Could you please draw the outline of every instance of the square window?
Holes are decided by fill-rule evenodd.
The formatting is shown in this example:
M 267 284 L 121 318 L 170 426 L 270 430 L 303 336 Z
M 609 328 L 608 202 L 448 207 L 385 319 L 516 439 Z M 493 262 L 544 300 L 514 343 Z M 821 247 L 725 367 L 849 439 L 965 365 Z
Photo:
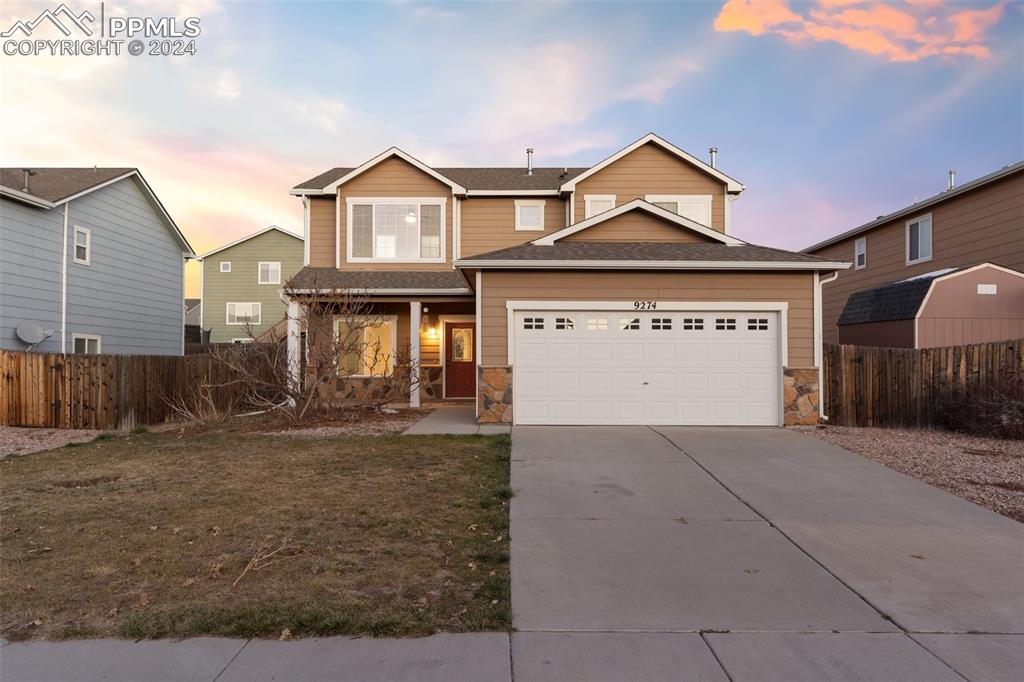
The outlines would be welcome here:
M 565 317 L 556 317 L 555 326 L 555 330 L 574 330 L 575 326 L 574 319 Z
M 543 231 L 544 227 L 544 200 L 517 200 L 515 203 L 515 212 L 516 218 L 515 229 L 521 231 Z
M 628 330 L 640 330 L 640 322 L 639 318 L 620 318 L 620 329 L 625 331 Z
M 100 353 L 100 337 L 91 335 L 76 335 L 73 335 L 73 352 L 76 354 L 91 354 L 95 355 Z
M 281 262 L 260 262 L 258 265 L 258 284 L 280 284 L 281 280 Z
M 588 318 L 587 323 L 587 329 L 590 331 L 606 331 L 608 327 L 607 326 L 607 318 Z
M 768 327 L 768 320 L 765 318 L 747 318 L 747 327 L 748 331 L 767 331 Z
M 523 328 L 526 330 L 540 330 L 544 329 L 544 317 L 525 317 L 523 321 Z
M 392 317 L 376 318 L 370 319 L 360 316 L 335 319 L 335 330 L 337 347 L 339 351 L 338 370 L 341 375 L 370 376 L 385 376 L 390 374 L 395 364 L 395 340 L 396 320 Z
M 232 265 L 231 261 L 221 261 L 219 264 L 219 271 L 222 273 L 230 273 L 232 270 Z
M 651 321 L 651 326 L 652 330 L 659 330 L 666 331 L 672 329 L 672 318 L 653 318 Z
M 716 318 L 716 330 L 736 330 L 736 322 L 735 318 Z
M 703 318 L 684 318 L 682 326 L 683 330 L 692 331 L 699 331 L 704 329 L 704 322 Z

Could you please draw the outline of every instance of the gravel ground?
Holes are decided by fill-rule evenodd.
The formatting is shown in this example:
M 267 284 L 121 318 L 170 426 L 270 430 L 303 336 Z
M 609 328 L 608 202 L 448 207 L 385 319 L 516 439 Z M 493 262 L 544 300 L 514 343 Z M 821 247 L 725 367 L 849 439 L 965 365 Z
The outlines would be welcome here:
M 69 443 L 79 443 L 91 441 L 103 432 L 98 430 L 75 430 L 14 427 L 0 426 L 0 459 L 12 454 L 23 454 L 54 449 L 65 446 Z
M 977 437 L 944 431 L 912 430 L 829 426 L 805 432 L 811 435 L 861 455 L 1003 515 L 1024 523 L 1024 441 Z

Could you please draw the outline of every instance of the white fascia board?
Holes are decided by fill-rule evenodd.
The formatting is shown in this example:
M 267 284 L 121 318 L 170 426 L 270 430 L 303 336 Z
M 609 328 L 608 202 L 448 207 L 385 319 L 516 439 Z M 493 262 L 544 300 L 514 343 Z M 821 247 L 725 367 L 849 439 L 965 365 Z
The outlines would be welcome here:
M 451 295 L 467 295 L 472 294 L 472 290 L 468 288 L 436 289 L 403 289 L 395 288 L 357 289 L 335 288 L 337 289 L 294 289 L 288 293 L 299 295 L 344 294 L 361 295 L 380 295 L 384 296 L 401 295 L 444 296 Z
M 466 189 L 444 176 L 425 164 L 396 147 L 392 147 L 384 152 L 349 172 L 349 173 L 324 187 L 320 193 L 327 194 L 336 194 L 338 187 L 386 160 L 394 156 L 398 157 L 439 181 L 449 186 L 455 194 L 466 194 Z
M 264 229 L 236 240 L 232 242 L 207 252 L 197 257 L 197 260 L 201 261 L 206 258 L 220 252 L 274 230 L 303 242 L 305 241 L 302 237 L 280 227 L 275 225 L 272 225 Z
M 476 189 L 467 191 L 467 197 L 502 196 L 528 197 L 539 196 L 560 196 L 560 190 L 500 190 Z
M 310 196 L 323 195 L 324 191 L 320 189 L 289 189 L 289 194 L 293 196 Z
M 641 210 L 719 242 L 729 245 L 743 245 L 747 243 L 703 225 L 678 214 L 655 205 L 642 199 L 633 200 L 580 222 L 534 240 L 530 243 L 540 246 L 549 246 L 561 239 L 633 210 Z
M 5 196 L 18 201 L 38 207 L 47 209 L 54 208 L 57 204 L 47 201 L 26 193 L 4 186 L 0 186 L 0 196 Z
M 617 270 L 630 269 L 688 270 L 835 270 L 848 269 L 851 264 L 840 262 L 775 262 L 753 261 L 629 261 L 601 260 L 595 261 L 573 260 L 505 260 L 477 261 L 468 259 L 456 261 L 455 266 L 461 268 L 488 269 L 599 269 Z
M 737 194 L 745 190 L 745 185 L 732 178 L 653 133 L 649 133 L 643 137 L 590 168 L 584 172 L 561 185 L 561 191 L 568 192 L 573 191 L 578 183 L 602 169 L 612 164 L 633 151 L 647 143 L 654 143 L 681 159 L 695 166 L 704 172 L 711 175 L 724 183 L 728 192 Z

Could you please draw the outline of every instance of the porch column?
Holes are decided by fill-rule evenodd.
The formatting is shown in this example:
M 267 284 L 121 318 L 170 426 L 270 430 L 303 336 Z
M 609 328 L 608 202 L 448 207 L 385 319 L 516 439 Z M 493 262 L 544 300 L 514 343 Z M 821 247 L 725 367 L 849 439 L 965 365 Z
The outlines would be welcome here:
M 297 387 L 301 381 L 301 355 L 302 349 L 301 342 L 300 315 L 299 302 L 290 299 L 287 305 L 287 358 L 290 381 Z
M 410 364 L 411 380 L 409 401 L 411 409 L 420 407 L 420 332 L 422 307 L 420 301 L 410 301 Z

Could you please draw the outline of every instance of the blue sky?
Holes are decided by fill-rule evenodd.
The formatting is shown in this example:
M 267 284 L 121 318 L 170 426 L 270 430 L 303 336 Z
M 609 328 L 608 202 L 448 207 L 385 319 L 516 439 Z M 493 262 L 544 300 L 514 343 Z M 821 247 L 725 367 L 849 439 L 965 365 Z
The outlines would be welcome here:
M 532 145 L 539 165 L 590 165 L 651 130 L 702 158 L 711 144 L 720 147 L 719 167 L 749 186 L 732 213 L 737 235 L 759 243 L 796 249 L 943 189 L 949 167 L 964 181 L 1024 158 L 1024 2 L 949 3 L 924 0 L 896 3 L 823 0 L 804 2 L 731 0 L 687 3 L 373 3 L 107 2 L 107 15 L 202 17 L 197 56 L 180 57 L 0 57 L 1 153 L 5 165 L 122 165 L 139 166 L 198 249 L 205 250 L 273 223 L 300 231 L 300 203 L 287 195 L 288 187 L 333 165 L 357 164 L 394 144 L 433 165 L 519 165 Z M 0 23 L 32 18 L 49 4 L 4 3 Z M 69 3 L 72 9 L 95 8 L 99 3 Z

